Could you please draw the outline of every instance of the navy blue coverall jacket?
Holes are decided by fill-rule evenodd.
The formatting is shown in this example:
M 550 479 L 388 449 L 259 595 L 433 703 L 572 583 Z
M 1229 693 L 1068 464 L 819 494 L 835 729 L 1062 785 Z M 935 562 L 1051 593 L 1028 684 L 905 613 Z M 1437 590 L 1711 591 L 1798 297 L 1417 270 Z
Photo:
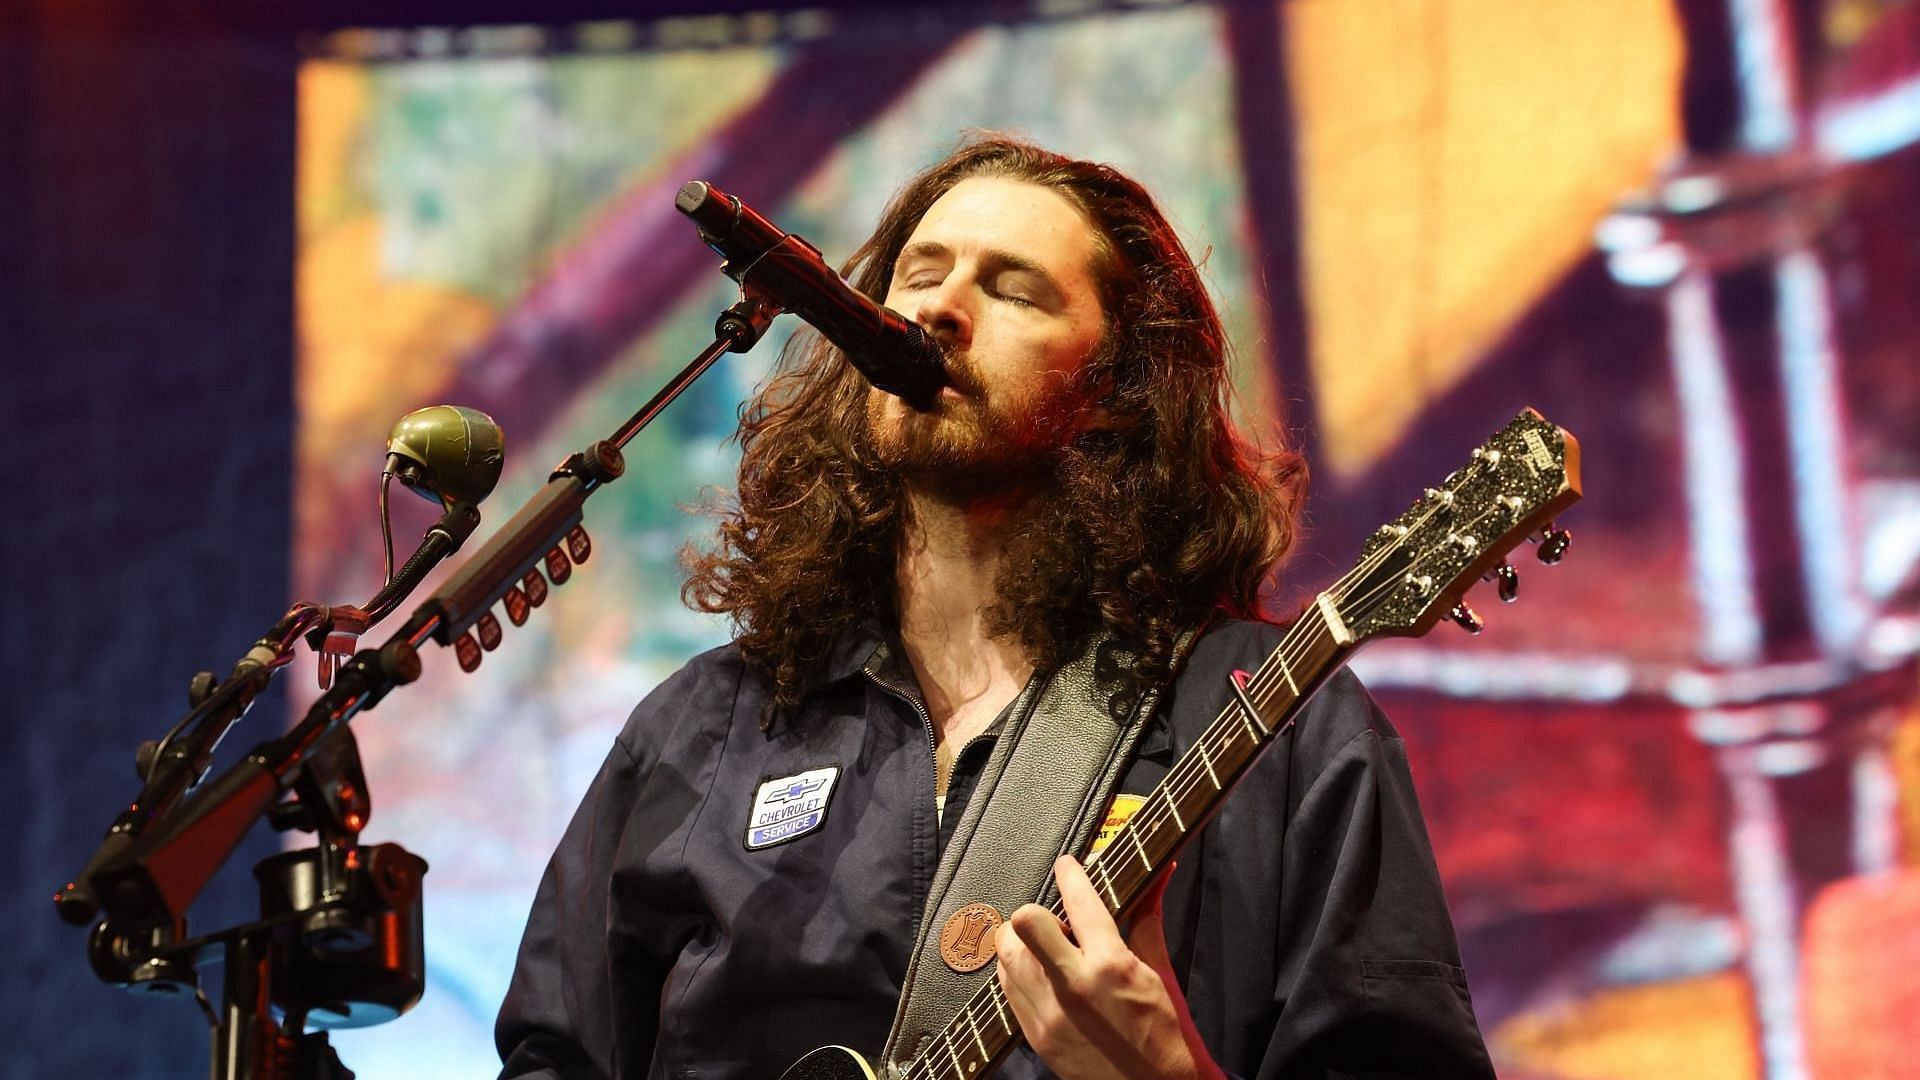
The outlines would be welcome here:
M 878 637 L 841 641 L 825 678 L 794 719 L 760 730 L 766 690 L 731 645 L 701 655 L 661 685 L 634 710 L 556 850 L 538 892 L 495 1034 L 508 1077 L 774 1078 L 810 1048 L 835 1043 L 876 1054 L 887 1035 L 943 840 L 935 810 L 932 735 L 909 677 L 888 676 L 888 646 Z M 1222 1067 L 1241 1077 L 1492 1076 L 1399 737 L 1349 673 L 1334 677 L 1252 769 L 1216 819 L 1183 851 L 1166 899 L 1167 943 L 1200 1033 Z M 1256 669 L 1281 640 L 1275 626 L 1221 623 L 1201 638 L 1146 734 L 1120 790 L 1144 795 L 1230 700 L 1229 672 Z M 960 752 L 944 818 L 955 822 L 988 746 L 978 739 Z M 1024 1045 L 999 1076 L 1048 1075 Z

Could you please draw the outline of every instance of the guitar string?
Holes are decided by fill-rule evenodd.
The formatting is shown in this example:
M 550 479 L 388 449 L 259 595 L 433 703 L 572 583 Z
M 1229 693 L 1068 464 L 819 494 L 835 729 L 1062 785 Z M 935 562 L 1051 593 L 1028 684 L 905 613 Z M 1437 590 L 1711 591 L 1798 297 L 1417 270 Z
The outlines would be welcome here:
M 1194 747 L 1201 754 L 1187 753 L 1177 762 L 1157 794 L 1169 796 L 1165 801 L 1176 806 L 1203 784 L 1217 788 L 1216 777 L 1207 767 L 1208 751 L 1231 751 L 1241 740 L 1244 724 L 1235 724 L 1229 718 L 1242 710 L 1238 703 L 1230 703 L 1202 733 Z M 1268 703 L 1260 700 L 1275 682 L 1283 679 L 1292 684 L 1287 671 L 1273 672 L 1268 670 L 1277 658 L 1282 668 L 1291 669 L 1301 662 L 1305 650 L 1319 636 L 1316 631 L 1304 642 L 1294 642 L 1295 631 L 1307 624 L 1304 619 L 1291 629 L 1280 645 L 1245 686 L 1250 698 L 1263 705 Z M 1156 827 L 1165 820 L 1158 805 L 1148 802 L 1135 816 L 1142 828 Z M 1359 596 L 1361 603 L 1371 603 L 1383 593 L 1399 586 L 1398 580 L 1377 585 Z M 1358 567 L 1327 591 L 1338 593 L 1351 586 L 1345 579 L 1363 571 Z M 1391 545 L 1379 552 L 1380 558 L 1367 560 L 1374 566 L 1363 565 L 1369 574 L 1391 549 Z M 1468 528 L 1476 527 L 1493 510 L 1489 510 L 1464 524 Z M 1354 597 L 1342 596 L 1341 600 L 1351 602 Z M 1133 827 L 1135 820 L 1129 820 L 1127 828 Z M 1268 737 L 1264 731 L 1258 743 Z
M 1305 619 L 1296 622 L 1283 636 L 1282 641 L 1243 686 L 1250 698 L 1263 705 L 1268 703 L 1260 699 L 1281 680 L 1301 660 L 1306 649 L 1315 643 L 1319 631 L 1309 631 L 1298 643 L 1293 639 L 1309 625 Z M 975 994 L 936 1039 L 955 1057 L 962 1052 L 953 1045 L 951 1036 L 963 1020 L 971 1026 L 977 1040 L 980 1020 L 993 1019 L 1011 1040 L 1019 1031 L 1009 1021 L 998 1019 L 1007 1015 L 1007 1003 L 997 977 Z M 1326 590 L 1349 602 L 1355 598 L 1345 595 L 1356 579 L 1370 574 L 1403 545 L 1406 536 L 1427 525 L 1447 504 L 1435 505 L 1403 534 L 1363 559 Z M 1181 767 L 1195 758 L 1191 751 L 1178 761 L 1161 788 L 1169 804 L 1167 812 L 1180 825 L 1175 806 L 1200 786 L 1199 775 L 1193 775 L 1176 797 L 1172 789 L 1182 785 Z M 965 1080 L 957 1060 L 938 1061 L 922 1055 L 909 1065 L 910 1075 L 927 1076 L 929 1080 Z M 1194 746 L 1201 749 L 1218 733 L 1217 749 L 1227 749 L 1238 740 L 1237 727 L 1226 720 L 1229 713 L 1242 707 L 1231 702 L 1203 733 Z M 1151 801 L 1136 813 L 1141 829 L 1156 828 L 1167 820 Z M 1359 596 L 1361 603 L 1371 603 L 1383 593 L 1399 587 L 1404 578 L 1380 583 Z M 1464 524 L 1471 529 L 1502 507 L 1497 503 Z M 1049 912 L 1064 919 L 1063 903 L 1057 898 Z M 1121 831 L 1133 831 L 1137 822 L 1130 819 Z M 1264 731 L 1255 748 L 1271 737 L 1270 731 Z M 1268 670 L 1284 654 L 1279 672 Z M 1111 874 L 1103 873 L 1111 895 Z M 1148 875 L 1157 867 L 1143 867 Z M 984 1011 L 990 1005 L 993 1013 Z

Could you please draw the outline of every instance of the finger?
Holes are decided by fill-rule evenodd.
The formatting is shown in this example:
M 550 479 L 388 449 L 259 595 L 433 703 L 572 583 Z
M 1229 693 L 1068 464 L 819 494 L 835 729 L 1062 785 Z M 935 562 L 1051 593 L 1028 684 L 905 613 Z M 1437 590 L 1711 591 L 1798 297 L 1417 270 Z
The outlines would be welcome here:
M 1015 1015 L 1025 1030 L 1037 1018 L 1038 1002 L 1034 999 L 1039 989 L 1048 985 L 1046 975 L 1034 953 L 1014 934 L 1004 932 L 996 935 L 996 977 Z
M 1084 950 L 1106 950 L 1125 947 L 1111 913 L 1078 861 L 1069 856 L 1061 856 L 1054 864 L 1055 878 L 1074 938 Z
M 1038 964 L 1050 973 L 1065 973 L 1076 969 L 1081 959 L 1080 951 L 1068 937 L 1059 919 L 1050 912 L 1032 903 L 1013 911 L 1001 933 L 1004 940 L 1006 929 L 1011 929 L 1014 935 Z
M 1020 1031 L 1031 1034 L 1043 1031 L 1044 1009 L 1053 999 L 1050 981 L 1032 953 L 1016 940 L 1014 935 L 1002 933 L 997 951 L 998 957 L 995 975 L 1008 1009 Z

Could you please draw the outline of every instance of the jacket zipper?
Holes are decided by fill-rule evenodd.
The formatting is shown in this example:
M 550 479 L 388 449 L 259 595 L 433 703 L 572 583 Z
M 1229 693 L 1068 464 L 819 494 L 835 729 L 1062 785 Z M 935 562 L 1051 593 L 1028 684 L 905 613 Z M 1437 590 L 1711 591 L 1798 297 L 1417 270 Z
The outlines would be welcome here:
M 861 671 L 878 686 L 911 705 L 922 722 L 926 734 L 929 759 L 934 765 L 936 781 L 935 799 L 942 795 L 938 788 L 937 738 L 931 720 L 930 714 L 918 696 L 909 690 L 889 682 L 864 664 Z M 987 739 L 997 736 L 998 724 L 976 734 L 955 752 L 954 759 L 956 764 L 973 745 Z
M 937 778 L 937 747 L 936 738 L 929 712 L 917 694 L 887 681 L 869 666 L 863 665 L 862 672 L 878 686 L 910 704 L 922 722 L 927 741 L 929 760 L 935 762 L 935 770 Z
M 861 666 L 860 673 L 872 679 L 879 688 L 914 707 L 914 715 L 920 716 L 920 724 L 927 734 L 927 761 L 933 762 L 933 798 L 935 802 L 935 833 L 941 828 L 941 817 L 945 817 L 945 811 L 939 811 L 939 799 L 944 798 L 941 789 L 941 748 L 933 733 L 933 718 L 918 695 L 904 687 L 888 682 L 871 667 Z M 960 766 L 960 761 L 977 741 L 998 739 L 1000 724 L 994 723 L 965 742 L 967 746 L 954 750 L 954 767 Z M 947 777 L 947 790 L 952 790 L 952 776 Z

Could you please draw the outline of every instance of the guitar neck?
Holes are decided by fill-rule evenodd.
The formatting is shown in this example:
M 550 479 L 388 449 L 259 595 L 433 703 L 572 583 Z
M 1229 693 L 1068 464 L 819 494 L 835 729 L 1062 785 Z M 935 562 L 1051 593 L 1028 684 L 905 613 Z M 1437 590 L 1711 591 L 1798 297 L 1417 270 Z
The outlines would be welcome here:
M 1325 596 L 1288 631 L 1280 646 L 1252 674 L 1235 673 L 1244 693 L 1222 711 L 1103 849 L 1086 863 L 1088 877 L 1116 920 L 1127 917 L 1153 879 L 1190 836 L 1214 816 L 1226 796 L 1273 739 L 1286 731 L 1310 694 L 1347 660 L 1357 643 Z M 1019 1028 L 997 979 L 990 979 L 909 1065 L 903 1075 L 914 1080 L 958 1080 L 985 1075 L 1019 1040 Z M 1064 919 L 1064 907 L 1057 899 L 1050 910 Z

